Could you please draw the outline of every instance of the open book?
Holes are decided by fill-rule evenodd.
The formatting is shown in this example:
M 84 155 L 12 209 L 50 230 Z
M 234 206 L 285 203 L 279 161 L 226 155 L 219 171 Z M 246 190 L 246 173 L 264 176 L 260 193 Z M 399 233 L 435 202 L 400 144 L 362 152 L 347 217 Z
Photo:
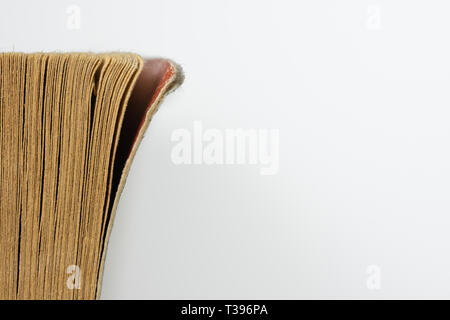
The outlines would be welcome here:
M 178 66 L 169 60 L 161 59 L 144 60 L 136 54 L 124 53 L 95 54 L 89 53 L 38 53 L 34 54 L 4 53 L 0 55 L 0 299 L 94 299 L 99 297 L 106 249 L 117 204 L 133 157 L 144 132 L 163 97 L 183 81 L 183 75 Z

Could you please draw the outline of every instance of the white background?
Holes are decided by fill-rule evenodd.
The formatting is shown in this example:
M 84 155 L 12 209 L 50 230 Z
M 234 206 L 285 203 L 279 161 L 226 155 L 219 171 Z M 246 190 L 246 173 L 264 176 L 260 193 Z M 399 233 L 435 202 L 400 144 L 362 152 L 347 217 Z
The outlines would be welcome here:
M 166 56 L 180 63 L 186 72 L 185 84 L 165 101 L 154 118 L 136 155 L 118 209 L 108 249 L 101 298 L 171 299 L 176 298 L 272 299 L 327 298 L 450 298 L 450 44 L 450 2 L 443 0 L 413 1 L 409 0 L 207 1 L 161 1 L 2 1 L 0 5 L 0 48 L 4 51 L 131 51 L 146 56 Z M 192 129 L 194 120 L 200 120 L 204 127 L 222 130 L 236 128 L 278 129 L 280 133 L 280 165 L 278 175 L 261 176 L 257 165 L 174 165 L 171 160 L 171 133 L 178 128 Z M 80 7 L 80 29 L 67 29 L 67 9 L 71 4 Z M 380 272 L 378 287 L 367 286 L 371 264 Z

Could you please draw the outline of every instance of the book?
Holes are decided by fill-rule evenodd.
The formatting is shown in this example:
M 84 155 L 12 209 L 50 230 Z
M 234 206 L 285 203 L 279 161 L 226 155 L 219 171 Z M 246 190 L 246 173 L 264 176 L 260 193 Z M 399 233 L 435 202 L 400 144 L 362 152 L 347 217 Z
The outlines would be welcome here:
M 164 96 L 182 83 L 183 73 L 178 65 L 167 59 L 144 59 L 134 53 L 1 53 L 0 58 L 0 294 L 0 299 L 96 299 L 100 297 L 102 275 L 108 241 L 114 216 L 130 165 L 143 134 Z

